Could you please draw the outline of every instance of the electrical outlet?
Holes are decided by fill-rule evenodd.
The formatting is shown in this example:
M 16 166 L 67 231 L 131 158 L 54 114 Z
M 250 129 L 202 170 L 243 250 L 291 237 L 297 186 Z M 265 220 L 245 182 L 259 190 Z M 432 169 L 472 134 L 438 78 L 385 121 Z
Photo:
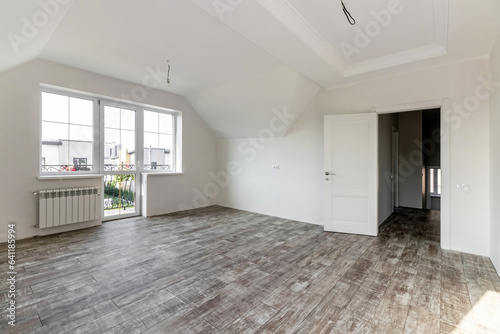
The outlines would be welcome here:
M 470 186 L 467 184 L 456 184 L 456 187 L 458 191 L 465 191 L 463 192 L 468 193 L 470 189 Z

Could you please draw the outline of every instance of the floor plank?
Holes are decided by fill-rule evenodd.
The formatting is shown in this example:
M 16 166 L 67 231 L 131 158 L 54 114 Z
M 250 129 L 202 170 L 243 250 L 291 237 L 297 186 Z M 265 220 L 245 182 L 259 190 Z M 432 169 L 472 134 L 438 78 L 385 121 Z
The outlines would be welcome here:
M 152 218 L 140 217 L 108 222 L 99 227 L 33 239 L 18 241 L 17 326 L 13 329 L 4 320 L 0 325 L 1 333 L 243 333 L 331 333 L 335 334 L 358 333 L 500 333 L 500 280 L 489 258 L 439 249 L 439 213 L 419 210 L 398 210 L 383 223 L 378 237 L 323 232 L 323 227 L 247 212 L 214 206 Z M 5 283 L 0 288 L 3 297 L 0 305 L 3 309 L 9 303 Z M 0 248 L 0 254 L 5 254 L 6 248 L 4 243 Z M 0 262 L 3 267 L 7 264 L 3 258 Z

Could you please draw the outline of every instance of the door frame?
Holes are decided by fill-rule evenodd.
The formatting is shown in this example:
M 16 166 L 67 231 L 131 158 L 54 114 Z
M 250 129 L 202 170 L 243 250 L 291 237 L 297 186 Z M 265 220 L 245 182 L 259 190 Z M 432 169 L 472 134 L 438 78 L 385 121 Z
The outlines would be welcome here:
M 107 221 L 127 218 L 140 216 L 142 209 L 142 190 L 141 174 L 143 157 L 142 156 L 142 150 L 137 148 L 142 147 L 141 136 L 138 135 L 143 128 L 142 119 L 140 116 L 139 108 L 135 105 L 131 105 L 111 100 L 99 99 L 99 112 L 100 132 L 101 134 L 99 142 L 100 171 L 103 176 L 102 193 L 102 213 L 101 217 L 103 222 Z M 105 171 L 104 164 L 105 128 L 105 119 L 104 110 L 106 106 L 123 109 L 132 110 L 135 112 L 135 139 L 136 155 L 135 170 L 129 171 Z M 119 175 L 122 174 L 135 174 L 135 211 L 129 214 L 123 214 L 112 216 L 105 216 L 104 199 L 104 191 L 106 176 L 109 175 Z
M 441 249 L 450 249 L 450 193 L 451 189 L 450 178 L 450 124 L 448 120 L 450 111 L 450 103 L 449 98 L 444 98 L 439 100 L 424 101 L 405 104 L 375 107 L 371 109 L 378 114 L 398 113 L 402 112 L 440 108 L 441 124 L 441 170 L 442 174 L 441 213 Z
M 392 126 L 392 150 L 391 154 L 392 164 L 391 163 L 392 171 L 391 169 L 392 175 L 392 213 L 399 207 L 399 163 L 398 155 L 399 149 L 399 130 Z

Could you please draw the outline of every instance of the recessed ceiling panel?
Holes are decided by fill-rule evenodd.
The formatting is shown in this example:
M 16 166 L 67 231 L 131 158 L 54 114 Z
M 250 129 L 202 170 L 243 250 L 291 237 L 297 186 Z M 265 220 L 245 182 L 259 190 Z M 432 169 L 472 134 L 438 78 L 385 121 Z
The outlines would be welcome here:
M 350 25 L 342 10 L 340 0 L 288 0 L 289 3 L 307 22 L 341 57 L 349 65 L 354 65 L 358 63 L 365 62 L 436 44 L 436 26 L 434 0 L 421 0 L 417 1 L 403 0 L 376 0 L 366 1 L 344 0 L 344 4 L 356 21 L 356 25 Z

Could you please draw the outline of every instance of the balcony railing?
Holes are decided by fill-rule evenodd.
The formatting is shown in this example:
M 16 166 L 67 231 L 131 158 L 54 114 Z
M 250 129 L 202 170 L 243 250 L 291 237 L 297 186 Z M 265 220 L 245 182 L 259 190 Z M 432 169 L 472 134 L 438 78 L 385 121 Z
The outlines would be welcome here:
M 135 175 L 131 174 L 124 175 L 105 175 L 104 180 L 104 211 L 109 211 L 118 209 L 123 210 L 135 207 Z
M 143 167 L 144 170 L 171 170 L 171 165 L 167 164 L 144 164 Z
M 131 164 L 104 164 L 104 170 L 107 171 L 126 171 L 135 170 L 135 165 Z
M 85 171 L 91 171 L 93 167 L 87 165 L 83 166 L 63 165 L 42 165 L 42 172 L 64 172 Z
M 93 166 L 89 165 L 81 165 L 77 166 L 69 165 L 42 165 L 42 172 L 66 172 L 85 171 L 89 171 L 93 170 Z M 104 164 L 104 171 L 131 171 L 135 170 L 136 166 L 135 165 L 125 164 L 118 165 L 114 164 Z M 152 171 L 166 171 L 171 170 L 171 164 L 143 164 L 143 170 Z

